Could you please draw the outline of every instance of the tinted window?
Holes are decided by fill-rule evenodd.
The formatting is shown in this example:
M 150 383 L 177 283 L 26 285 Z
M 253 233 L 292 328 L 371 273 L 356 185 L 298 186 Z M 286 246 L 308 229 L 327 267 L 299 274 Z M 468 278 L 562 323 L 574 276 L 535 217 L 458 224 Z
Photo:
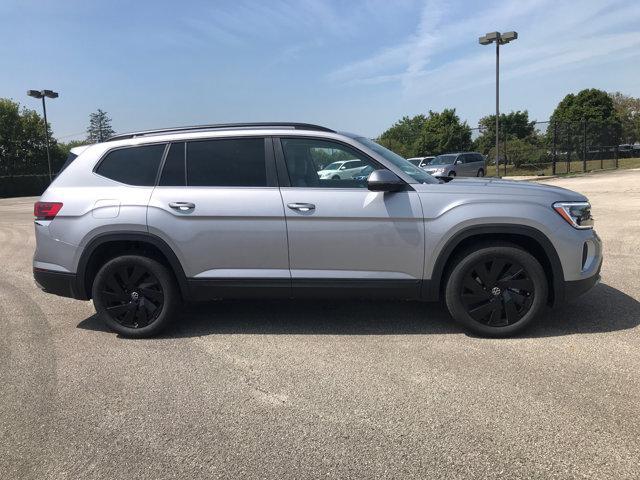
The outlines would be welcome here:
M 185 161 L 185 143 L 183 142 L 171 144 L 162 172 L 159 184 L 161 186 L 186 186 Z
M 58 172 L 59 175 L 62 171 L 63 171 L 76 159 L 78 155 L 74 154 L 75 153 L 70 152 L 67 157 L 64 163 Z
M 96 173 L 107 178 L 130 185 L 141 186 L 154 186 L 159 165 L 165 148 L 164 144 L 159 145 L 155 145 L 135 147 L 118 149 L 111 152 L 101 161 L 96 170 Z
M 344 145 L 328 141 L 299 138 L 281 139 L 281 141 L 290 180 L 292 186 L 297 187 L 324 188 L 367 188 L 367 175 L 374 169 L 381 168 L 362 153 Z
M 262 187 L 267 185 L 265 154 L 265 141 L 261 138 L 240 138 L 187 142 L 187 183 L 191 186 L 247 186 Z

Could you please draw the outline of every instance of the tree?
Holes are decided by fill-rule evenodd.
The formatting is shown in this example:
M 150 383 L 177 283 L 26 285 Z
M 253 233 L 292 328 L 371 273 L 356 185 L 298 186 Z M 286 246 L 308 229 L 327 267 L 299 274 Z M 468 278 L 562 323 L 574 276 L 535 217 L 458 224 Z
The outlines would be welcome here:
M 618 121 L 612 98 L 606 92 L 596 89 L 585 89 L 576 94 L 568 94 L 564 98 L 558 105 L 551 116 L 551 121 L 574 122 L 580 122 L 583 120 L 595 122 L 613 122 Z
M 640 141 L 640 98 L 632 97 L 618 92 L 608 93 L 613 102 L 614 108 L 621 123 L 621 129 L 622 141 L 631 144 Z
M 596 89 L 586 89 L 574 94 L 568 94 L 558 105 L 551 116 L 551 121 L 547 130 L 547 141 L 551 140 L 555 129 L 560 138 L 560 142 L 563 150 L 579 152 L 584 146 L 584 138 L 586 133 L 587 148 L 597 145 L 609 146 L 618 144 L 621 130 L 621 123 L 615 109 L 613 100 L 606 92 Z
M 87 129 L 87 142 L 92 143 L 96 143 L 105 141 L 110 137 L 115 134 L 115 132 L 111 125 L 111 118 L 108 117 L 107 113 L 99 109 L 95 113 L 91 113 L 89 117 L 89 125 Z
M 43 118 L 35 111 L 20 107 L 18 103 L 8 99 L 0 99 L 0 175 L 44 174 L 48 172 L 45 135 L 45 127 Z M 60 162 L 60 156 L 56 141 L 52 136 L 51 127 L 47 125 L 50 142 L 52 161 L 52 167 Z
M 530 122 L 528 111 L 523 111 L 513 111 L 507 114 L 500 114 L 499 120 L 500 136 L 500 141 L 508 141 L 514 139 L 524 139 L 535 134 L 535 120 Z M 479 123 L 482 133 L 474 142 L 473 149 L 486 155 L 495 147 L 495 114 L 480 118 Z
M 420 135 L 416 143 L 416 149 L 421 156 L 432 154 L 438 155 L 439 154 L 466 150 L 470 149 L 471 143 L 471 130 L 466 122 L 461 122 L 454 109 L 445 109 L 441 112 L 436 112 L 430 111 L 421 130 Z
M 426 117 L 421 114 L 411 117 L 405 116 L 397 122 L 380 136 L 378 140 L 381 144 L 402 156 L 409 158 L 420 155 L 417 144 L 426 121 Z

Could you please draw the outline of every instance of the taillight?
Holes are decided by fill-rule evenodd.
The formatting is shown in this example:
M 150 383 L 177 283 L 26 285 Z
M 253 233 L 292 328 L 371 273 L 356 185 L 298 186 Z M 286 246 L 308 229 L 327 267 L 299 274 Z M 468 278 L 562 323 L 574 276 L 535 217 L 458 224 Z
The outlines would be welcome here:
M 34 215 L 36 218 L 36 220 L 53 220 L 58 213 L 61 209 L 64 203 L 58 202 L 36 202 L 34 205 Z

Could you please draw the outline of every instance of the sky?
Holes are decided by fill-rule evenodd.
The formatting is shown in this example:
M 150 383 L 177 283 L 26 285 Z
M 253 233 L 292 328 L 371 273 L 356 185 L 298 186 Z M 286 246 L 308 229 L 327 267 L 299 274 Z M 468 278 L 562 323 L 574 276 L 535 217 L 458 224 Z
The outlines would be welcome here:
M 529 110 L 530 118 L 545 121 L 565 94 L 593 87 L 640 97 L 640 0 L 486 0 L 482 1 L 406 0 L 261 0 L 177 1 L 0 0 L 0 97 L 8 97 L 40 112 L 39 101 L 26 96 L 26 89 L 53 89 L 61 95 L 47 104 L 48 116 L 55 135 L 61 141 L 84 137 L 89 114 L 99 108 L 109 113 L 117 132 L 195 124 L 255 121 L 294 121 L 314 123 L 375 137 L 403 116 L 452 107 L 472 126 L 495 109 L 495 47 L 478 45 L 478 37 L 490 31 L 518 31 L 519 39 L 501 48 L 501 111 Z

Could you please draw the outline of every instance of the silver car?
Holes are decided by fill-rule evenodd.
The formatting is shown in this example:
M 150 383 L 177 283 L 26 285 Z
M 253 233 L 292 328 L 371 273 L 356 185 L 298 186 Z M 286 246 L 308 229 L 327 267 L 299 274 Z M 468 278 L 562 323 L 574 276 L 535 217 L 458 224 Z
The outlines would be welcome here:
M 526 326 L 548 305 L 561 304 L 591 288 L 598 281 L 602 258 L 602 245 L 593 228 L 589 202 L 583 195 L 568 190 L 536 184 L 482 179 L 461 179 L 444 184 L 403 158 L 363 136 L 341 133 L 316 125 L 271 123 L 202 126 L 140 132 L 115 136 L 109 141 L 74 150 L 66 166 L 34 206 L 37 247 L 32 265 L 36 281 L 47 293 L 93 301 L 98 315 L 110 327 L 124 336 L 141 337 L 157 334 L 176 316 L 181 302 L 225 298 L 360 297 L 444 301 L 453 318 L 475 333 L 495 337 L 512 335 Z M 321 166 L 344 159 L 356 159 L 364 164 L 363 174 L 348 178 L 320 178 Z
M 474 152 L 463 152 L 457 153 L 439 155 L 432 159 L 424 169 L 429 173 L 436 176 L 446 176 L 451 177 L 462 176 L 483 177 L 486 172 L 486 161 L 482 154 Z

